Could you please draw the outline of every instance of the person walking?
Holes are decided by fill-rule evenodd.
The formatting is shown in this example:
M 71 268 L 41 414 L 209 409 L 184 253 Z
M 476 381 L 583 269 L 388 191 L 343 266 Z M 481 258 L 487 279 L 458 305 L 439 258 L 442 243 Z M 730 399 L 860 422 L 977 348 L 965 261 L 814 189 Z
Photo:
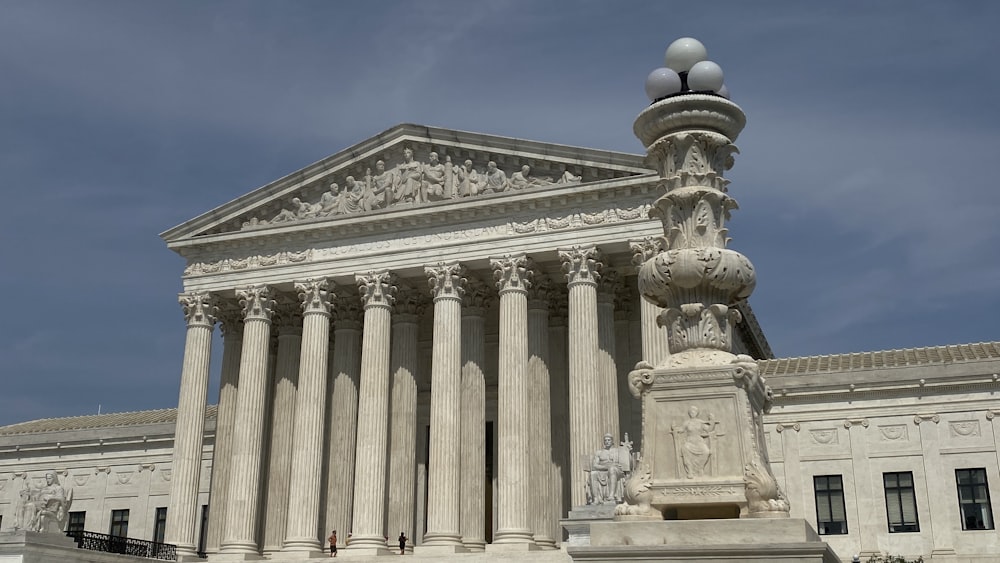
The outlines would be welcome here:
M 399 547 L 400 551 L 400 555 L 405 555 L 405 549 L 407 538 L 401 530 L 398 540 Z
M 330 557 L 337 557 L 337 535 L 336 530 L 333 530 L 328 538 Z

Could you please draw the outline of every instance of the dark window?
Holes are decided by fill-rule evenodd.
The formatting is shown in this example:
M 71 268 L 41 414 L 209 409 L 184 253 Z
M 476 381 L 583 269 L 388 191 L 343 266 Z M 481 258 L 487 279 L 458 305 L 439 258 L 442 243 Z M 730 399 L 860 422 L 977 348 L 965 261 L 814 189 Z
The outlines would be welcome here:
M 157 507 L 155 511 L 155 518 L 153 535 L 152 540 L 153 542 L 162 543 L 164 542 L 167 514 L 167 507 Z
M 86 511 L 78 511 L 76 512 L 69 512 L 67 523 L 67 533 L 83 532 L 85 528 L 85 521 Z
M 919 532 L 919 526 L 912 472 L 895 472 L 883 474 L 888 522 L 889 533 L 906 532 Z
M 124 509 L 122 510 L 112 510 L 110 532 L 108 533 L 112 536 L 121 537 L 127 537 L 128 531 L 129 510 Z
M 982 468 L 974 469 L 956 469 L 956 479 L 958 490 L 959 505 L 963 530 L 989 530 L 994 528 L 986 471 Z
M 821 535 L 848 534 L 842 479 L 841 475 L 829 475 L 827 476 L 814 476 L 814 485 L 818 530 Z

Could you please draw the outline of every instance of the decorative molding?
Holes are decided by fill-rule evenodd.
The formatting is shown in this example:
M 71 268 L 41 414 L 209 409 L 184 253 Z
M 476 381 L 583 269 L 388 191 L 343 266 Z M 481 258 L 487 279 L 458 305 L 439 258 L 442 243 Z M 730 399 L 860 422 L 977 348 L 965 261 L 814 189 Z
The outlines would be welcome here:
M 981 430 L 979 420 L 962 420 L 960 421 L 953 421 L 949 422 L 949 429 L 951 437 L 976 437 L 981 436 Z
M 1000 409 L 991 409 L 987 410 L 985 415 L 987 419 L 991 421 L 995 418 L 1000 417 Z
M 764 376 L 779 375 L 799 375 L 812 373 L 861 371 L 894 367 L 917 366 L 984 360 L 1000 359 L 1000 341 L 980 343 L 844 354 L 760 360 L 761 372 Z M 995 373 L 988 381 L 997 382 Z
M 138 472 L 147 471 L 151 472 L 156 468 L 155 464 L 151 463 L 142 463 L 138 465 Z
M 814 443 L 822 445 L 834 445 L 839 443 L 839 433 L 837 428 L 823 428 L 819 429 L 810 429 L 810 436 Z M 845 422 L 845 427 L 850 428 L 849 422 Z
M 243 309 L 244 317 L 245 322 L 249 320 L 260 320 L 270 322 L 276 304 L 274 300 L 270 298 L 270 289 L 264 285 L 255 285 L 236 290 L 236 294 Z
M 97 475 L 101 473 L 110 474 L 111 470 L 111 466 L 99 466 L 94 469 L 94 474 Z
M 657 492 L 666 496 L 707 496 L 711 497 L 732 496 L 737 496 L 742 495 L 743 491 L 737 487 L 719 485 L 689 486 L 668 486 Z
M 571 286 L 580 283 L 597 284 L 600 278 L 603 267 L 601 260 L 601 254 L 598 248 L 592 245 L 588 246 L 576 245 L 570 248 L 557 250 L 562 264 L 562 270 L 566 275 L 567 285 Z
M 331 291 L 329 291 L 331 285 L 326 278 L 318 278 L 316 279 L 310 279 L 300 282 L 294 282 L 294 287 L 298 294 L 303 314 L 321 314 L 329 316 L 331 309 L 331 299 L 335 299 L 336 295 Z
M 465 275 L 466 271 L 465 267 L 458 263 L 447 264 L 442 262 L 432 266 L 428 266 L 424 268 L 434 301 L 441 299 L 447 299 L 462 300 L 467 282 Z
M 189 327 L 198 326 L 212 328 L 216 322 L 218 310 L 215 299 L 209 292 L 190 292 L 179 294 L 178 301 L 182 307 L 185 320 Z
M 775 431 L 778 433 L 782 433 L 786 429 L 791 429 L 798 433 L 801 429 L 801 425 L 797 422 L 780 422 L 775 424 Z
M 396 276 L 387 271 L 376 272 L 371 271 L 365 274 L 359 274 L 355 276 L 362 303 L 365 308 L 372 306 L 392 307 L 396 299 L 396 294 L 398 290 Z
M 930 421 L 936 424 L 940 422 L 940 416 L 936 414 L 916 414 L 913 420 L 914 424 L 919 425 L 923 422 Z
M 850 419 L 845 419 L 843 423 L 845 428 L 849 429 L 853 426 L 859 425 L 865 428 L 868 428 L 870 424 L 868 418 L 852 418 Z
M 892 425 L 880 425 L 878 427 L 882 441 L 908 441 L 908 430 L 906 424 L 894 424 Z
M 518 255 L 508 255 L 502 257 L 490 259 L 491 268 L 493 269 L 496 286 L 499 293 L 503 293 L 507 291 L 526 291 L 531 286 L 534 272 L 533 264 L 524 254 Z

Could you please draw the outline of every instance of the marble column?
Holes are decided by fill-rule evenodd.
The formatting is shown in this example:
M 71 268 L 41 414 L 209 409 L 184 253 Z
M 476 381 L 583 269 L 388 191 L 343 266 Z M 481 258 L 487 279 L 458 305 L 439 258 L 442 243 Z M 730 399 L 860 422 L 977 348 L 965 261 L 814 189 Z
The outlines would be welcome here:
M 497 433 L 498 437 L 497 457 L 498 463 L 497 488 L 497 530 L 491 548 L 502 548 L 506 544 L 529 549 L 537 548 L 533 541 L 529 494 L 531 479 L 529 457 L 526 453 L 529 442 L 527 355 L 528 351 L 527 326 L 527 289 L 530 284 L 530 263 L 525 255 L 507 256 L 497 259 L 490 259 L 499 292 L 498 407 Z
M 461 532 L 463 545 L 471 551 L 483 551 L 485 547 L 485 504 L 486 458 L 485 447 L 486 415 L 485 396 L 486 390 L 484 369 L 485 363 L 485 331 L 484 316 L 492 296 L 487 285 L 478 279 L 469 277 L 461 310 L 461 479 L 460 485 L 461 505 Z
M 263 551 L 268 554 L 280 551 L 286 534 L 290 480 L 292 444 L 302 338 L 302 315 L 298 304 L 283 296 L 281 303 L 274 316 L 274 322 L 277 326 L 278 338 L 277 356 L 272 394 L 269 447 L 267 451 L 267 467 L 265 497 Z
M 206 554 L 217 554 L 220 546 L 229 488 L 233 433 L 234 433 L 240 364 L 243 342 L 243 330 L 242 313 L 236 306 L 222 310 L 220 314 L 223 349 L 220 386 L 212 464 L 209 504 L 208 527 L 206 535 Z
M 597 317 L 597 285 L 600 267 L 598 250 L 594 246 L 584 247 L 577 246 L 559 251 L 567 281 L 568 294 L 569 406 L 571 486 L 570 500 L 573 507 L 586 504 L 585 485 L 585 459 L 600 447 L 603 434 L 599 395 L 603 390 L 597 353 L 599 344 Z
M 244 311 L 244 342 L 241 357 L 236 416 L 237 423 L 234 435 L 230 488 L 226 511 L 227 516 L 220 553 L 249 557 L 259 554 L 255 535 L 258 525 L 258 506 L 260 486 L 261 455 L 268 366 L 268 355 L 273 303 L 268 286 L 258 285 L 238 290 L 237 294 Z
M 333 323 L 334 333 L 332 355 L 328 371 L 330 381 L 329 412 L 327 426 L 330 437 L 328 446 L 326 500 L 326 514 L 324 534 L 337 529 L 339 545 L 343 546 L 349 532 L 353 510 L 353 499 L 356 439 L 358 412 L 358 394 L 361 365 L 361 303 L 357 295 L 337 297 L 333 311 Z
M 198 490 L 201 471 L 205 413 L 210 364 L 212 334 L 216 320 L 216 309 L 213 297 L 208 292 L 182 293 L 179 298 L 187 324 L 185 348 L 182 368 L 172 460 L 172 470 L 173 474 L 167 516 L 166 540 L 177 546 L 178 555 L 194 556 L 197 551 L 196 533 L 198 518 Z
M 642 331 L 642 359 L 655 366 L 663 364 L 669 355 L 669 348 L 666 328 L 660 327 L 657 318 L 664 310 L 647 299 L 640 299 L 640 311 Z M 640 266 L 663 250 L 663 238 L 645 237 L 644 239 L 632 240 L 628 241 L 633 254 L 633 262 L 636 266 Z
M 392 377 L 390 388 L 389 478 L 388 485 L 389 510 L 386 516 L 387 526 L 386 534 L 392 539 L 398 537 L 398 532 L 403 531 L 410 538 L 414 538 L 415 493 L 416 489 L 417 401 L 417 388 L 419 335 L 419 320 L 426 306 L 426 293 L 410 288 L 400 288 L 395 304 L 392 319 L 391 350 L 390 361 Z M 410 541 L 408 549 L 413 547 Z
M 428 530 L 424 537 L 423 545 L 436 551 L 453 552 L 465 551 L 462 542 L 460 528 L 460 486 L 461 454 L 461 343 L 460 335 L 462 298 L 465 288 L 464 269 L 460 264 L 441 264 L 424 268 L 431 287 L 434 305 L 434 319 L 432 341 L 432 366 L 429 459 L 428 466 Z
M 619 281 L 616 271 L 605 267 L 598 281 L 597 302 L 598 343 L 597 358 L 600 372 L 601 386 L 599 409 L 603 416 L 602 434 L 611 434 L 614 438 L 616 446 L 623 437 L 620 430 L 616 359 L 614 304 Z
M 954 471 L 945 471 L 940 452 L 942 439 L 941 432 L 947 432 L 947 423 L 943 429 L 940 425 L 941 417 L 937 414 L 916 414 L 913 422 L 918 426 L 924 471 L 924 481 L 926 485 L 928 506 L 941 507 L 941 510 L 931 510 L 928 515 L 933 541 L 933 548 L 930 555 L 935 559 L 956 556 L 955 542 L 953 535 L 955 513 L 951 510 L 944 509 L 954 502 L 955 488 L 939 485 L 952 482 Z
M 569 455 L 570 448 L 568 363 L 567 336 L 567 292 L 564 284 L 552 284 L 549 317 L 549 369 L 551 380 L 551 393 L 550 397 L 551 415 L 550 432 L 556 467 L 553 472 L 554 504 L 558 518 L 566 517 L 571 506 L 569 485 L 571 481 Z M 556 522 L 557 538 L 561 537 L 561 528 Z
M 878 555 L 881 551 L 877 541 L 881 531 L 875 519 L 868 516 L 882 510 L 877 500 L 879 496 L 871 470 L 870 458 L 868 454 L 868 439 L 866 434 L 870 424 L 867 418 L 846 419 L 843 424 L 847 430 L 850 446 L 857 513 L 855 520 L 858 524 L 858 533 L 860 537 L 860 556 L 865 560 L 874 555 Z
M 553 491 L 553 471 L 556 466 L 553 459 L 550 422 L 551 416 L 551 383 L 548 365 L 549 359 L 549 304 L 551 284 L 549 279 L 537 271 L 532 277 L 533 282 L 528 292 L 527 315 L 528 359 L 527 363 L 528 379 L 529 419 L 529 431 L 532 437 L 528 441 L 528 453 L 531 465 L 530 494 L 533 533 L 535 542 L 541 549 L 556 549 L 556 538 L 554 526 L 558 519 Z
M 318 536 L 322 474 L 323 465 L 322 461 L 327 370 L 328 364 L 331 295 L 328 291 L 329 284 L 326 279 L 311 279 L 294 285 L 299 297 L 303 314 L 298 386 L 294 415 L 287 522 L 283 551 L 308 553 L 314 556 L 321 556 L 323 550 Z
M 631 295 L 628 286 L 628 282 L 618 284 L 614 299 L 615 362 L 617 367 L 616 380 L 619 414 L 619 424 L 623 442 L 627 434 L 634 447 L 634 451 L 641 451 L 641 402 L 633 397 L 629 389 L 627 374 L 638 360 L 632 357 L 630 342 L 631 319 L 633 311 Z
M 390 346 L 390 320 L 396 292 L 395 277 L 384 270 L 356 276 L 364 307 L 364 325 L 362 337 L 362 360 L 360 380 L 354 491 L 354 508 L 352 519 L 353 538 L 349 549 L 376 554 L 387 553 L 385 534 L 385 514 L 388 429 Z

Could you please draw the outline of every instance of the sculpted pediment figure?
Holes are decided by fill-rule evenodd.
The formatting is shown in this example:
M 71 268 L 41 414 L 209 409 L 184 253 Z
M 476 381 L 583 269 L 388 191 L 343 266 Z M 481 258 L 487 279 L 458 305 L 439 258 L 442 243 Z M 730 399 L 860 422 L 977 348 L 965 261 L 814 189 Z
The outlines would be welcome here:
M 632 443 L 625 434 L 625 439 L 620 446 L 615 446 L 614 437 L 610 434 L 605 434 L 603 438 L 603 447 L 595 452 L 590 458 L 589 463 L 588 477 L 585 484 L 587 504 L 618 504 L 623 501 L 625 481 L 631 474 L 635 466 L 635 461 L 632 450 Z

